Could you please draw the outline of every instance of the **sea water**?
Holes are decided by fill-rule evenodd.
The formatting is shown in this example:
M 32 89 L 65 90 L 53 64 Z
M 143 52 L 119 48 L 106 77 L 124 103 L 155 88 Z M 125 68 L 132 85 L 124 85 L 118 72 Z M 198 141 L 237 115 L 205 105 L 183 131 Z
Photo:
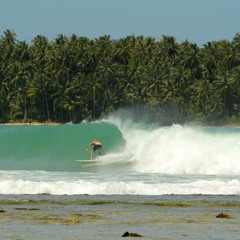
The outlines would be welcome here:
M 1 235 L 2 239 L 117 239 L 126 231 L 139 233 L 148 239 L 239 239 L 238 225 L 240 217 L 240 166 L 239 162 L 240 148 L 240 128 L 222 128 L 173 125 L 169 127 L 163 127 L 149 124 L 137 123 L 116 117 L 110 117 L 97 122 L 51 126 L 44 125 L 40 126 L 0 126 L 0 209 Z M 86 150 L 87 146 L 94 138 L 101 141 L 106 152 L 104 156 L 94 156 L 99 162 L 79 163 L 74 160 L 89 159 L 89 154 Z M 230 215 L 230 219 L 219 219 L 215 216 L 222 211 Z

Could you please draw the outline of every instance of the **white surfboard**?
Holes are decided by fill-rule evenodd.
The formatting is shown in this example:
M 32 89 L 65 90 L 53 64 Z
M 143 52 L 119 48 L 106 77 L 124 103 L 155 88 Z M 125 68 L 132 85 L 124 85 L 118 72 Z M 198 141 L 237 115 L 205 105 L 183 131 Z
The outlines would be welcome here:
M 99 160 L 75 160 L 76 162 L 85 163 L 90 163 L 99 162 Z

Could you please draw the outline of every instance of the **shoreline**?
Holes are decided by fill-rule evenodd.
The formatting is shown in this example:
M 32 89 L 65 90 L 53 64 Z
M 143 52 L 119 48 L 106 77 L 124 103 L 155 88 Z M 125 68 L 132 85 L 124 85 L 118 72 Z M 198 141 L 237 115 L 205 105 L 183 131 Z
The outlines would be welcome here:
M 57 126 L 66 124 L 67 123 L 53 122 L 31 122 L 27 123 L 21 122 L 16 122 L 12 123 L 8 122 L 9 123 L 0 123 L 0 126 L 46 126 L 44 125 L 49 126 Z M 240 128 L 240 123 L 235 123 L 237 124 L 229 124 L 217 126 L 209 126 L 207 127 L 211 127 L 228 128 Z M 202 126 L 205 127 L 207 126 Z
M 51 122 L 34 122 L 24 123 L 20 122 L 16 122 L 14 123 L 0 123 L 0 127 L 2 124 L 2 126 L 6 125 L 4 126 L 26 126 L 24 125 L 29 126 L 40 126 L 47 125 L 52 126 L 50 125 L 55 126 L 62 125 L 65 123 Z
M 240 124 L 228 124 L 230 125 L 225 125 L 219 127 L 232 128 L 240 128 Z

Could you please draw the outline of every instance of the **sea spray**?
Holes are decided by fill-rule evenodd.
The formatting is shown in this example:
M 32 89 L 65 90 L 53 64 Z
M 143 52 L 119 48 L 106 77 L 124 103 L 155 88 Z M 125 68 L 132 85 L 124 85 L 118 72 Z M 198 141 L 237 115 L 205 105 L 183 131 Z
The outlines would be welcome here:
M 238 163 L 238 157 L 240 154 L 240 129 L 203 127 L 195 127 L 175 125 L 169 127 L 165 127 L 135 123 L 128 121 L 122 121 L 118 118 L 110 117 L 109 122 L 114 123 L 118 126 L 126 143 L 125 149 L 117 155 L 117 159 L 127 159 L 133 163 L 131 170 L 137 172 L 145 172 L 173 174 L 240 174 L 240 166 Z

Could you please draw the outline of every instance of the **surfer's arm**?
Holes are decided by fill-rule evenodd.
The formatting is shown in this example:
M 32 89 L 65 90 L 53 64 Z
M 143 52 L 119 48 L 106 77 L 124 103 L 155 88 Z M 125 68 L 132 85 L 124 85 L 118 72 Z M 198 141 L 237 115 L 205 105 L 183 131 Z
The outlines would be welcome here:
M 93 145 L 93 142 L 89 143 L 89 145 L 87 147 L 86 151 L 89 151 L 90 146 Z

